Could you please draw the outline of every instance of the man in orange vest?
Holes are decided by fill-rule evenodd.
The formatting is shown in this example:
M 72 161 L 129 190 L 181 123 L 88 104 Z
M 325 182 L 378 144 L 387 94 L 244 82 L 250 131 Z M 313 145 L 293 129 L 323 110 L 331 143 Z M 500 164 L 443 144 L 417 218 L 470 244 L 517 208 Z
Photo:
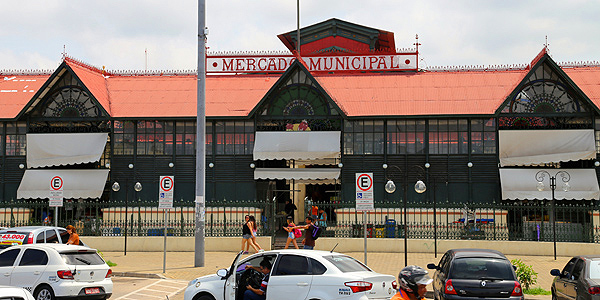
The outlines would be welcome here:
M 428 275 L 428 271 L 420 267 L 415 265 L 411 265 L 406 267 L 401 270 L 398 276 L 398 283 L 399 287 L 398 292 L 390 300 L 424 300 L 425 293 L 427 292 L 427 285 L 433 281 Z

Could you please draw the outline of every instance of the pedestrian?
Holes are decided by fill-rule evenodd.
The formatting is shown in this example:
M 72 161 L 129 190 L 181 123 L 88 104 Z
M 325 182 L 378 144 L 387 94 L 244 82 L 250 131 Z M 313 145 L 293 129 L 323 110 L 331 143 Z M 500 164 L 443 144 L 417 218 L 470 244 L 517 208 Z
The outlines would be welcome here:
M 245 266 L 245 269 L 249 269 L 251 268 L 264 274 L 261 284 L 260 288 L 256 289 L 249 284 L 246 286 L 246 290 L 243 298 L 245 300 L 262 300 L 266 299 L 266 295 L 269 278 L 269 274 L 272 267 L 271 263 L 268 260 L 264 259 L 260 262 L 259 267 L 248 265 Z
M 249 223 L 250 219 L 250 215 L 245 215 L 245 219 L 242 230 L 242 246 L 241 250 L 245 252 L 242 253 L 244 254 L 248 254 L 248 250 L 251 243 L 251 239 L 252 235 Z M 246 251 L 244 251 L 244 247 L 245 245 L 246 247 Z M 255 248 L 256 252 L 257 251 L 259 250 Z M 254 247 L 253 243 L 252 246 Z
M 70 225 L 68 225 L 67 227 L 66 225 L 67 232 L 70 235 L 68 240 L 66 244 L 71 245 L 78 245 L 80 244 L 80 240 L 78 234 L 76 233 L 76 229 L 74 226 Z
M 399 287 L 398 291 L 390 300 L 425 300 L 424 296 L 427 291 L 427 285 L 433 281 L 428 275 L 428 271 L 416 265 L 411 265 L 403 268 L 398 275 L 398 283 Z
M 297 210 L 297 208 L 295 204 L 289 199 L 287 201 L 286 199 L 286 204 L 284 210 L 287 216 L 294 216 L 294 210 Z
M 296 239 L 297 238 L 296 233 L 301 233 L 299 229 L 293 229 L 293 227 L 297 226 L 293 223 L 293 219 L 292 216 L 287 216 L 287 226 L 282 227 L 288 232 L 288 235 L 284 249 L 288 249 L 290 242 L 294 242 L 293 243 L 296 249 L 299 249 Z
M 296 226 L 292 228 L 295 229 L 305 229 L 304 235 L 304 239 L 302 240 L 303 248 L 304 249 L 313 250 L 315 246 L 315 241 L 312 234 L 315 228 L 313 224 L 314 220 L 315 219 L 309 216 L 310 217 L 306 217 L 306 225 Z
M 250 214 L 248 224 L 251 231 L 251 236 L 249 241 L 249 245 L 246 246 L 246 252 L 248 252 L 250 245 L 254 248 L 256 252 L 264 252 L 264 251 L 260 246 L 256 240 L 257 232 L 257 225 L 255 217 L 251 215 Z
M 323 208 L 319 208 L 318 212 L 317 221 L 317 226 L 321 227 L 324 229 L 326 229 L 327 225 L 327 213 L 325 212 Z

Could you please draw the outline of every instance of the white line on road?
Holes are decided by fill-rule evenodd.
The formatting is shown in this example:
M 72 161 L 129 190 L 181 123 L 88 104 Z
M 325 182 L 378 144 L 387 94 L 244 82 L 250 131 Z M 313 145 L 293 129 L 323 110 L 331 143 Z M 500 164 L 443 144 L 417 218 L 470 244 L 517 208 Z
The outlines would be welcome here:
M 183 290 L 187 287 L 187 283 L 184 285 L 182 281 L 180 286 L 177 281 L 167 280 L 162 279 L 136 290 L 125 295 L 114 299 L 116 300 L 137 299 L 129 296 L 140 295 L 149 296 L 153 297 L 160 298 L 172 297 Z M 166 295 L 170 291 L 158 290 L 150 288 L 160 284 L 163 284 L 163 287 L 167 287 L 177 289 Z M 165 293 L 164 296 L 157 296 L 156 293 L 158 292 Z M 179 286 L 169 286 L 169 284 L 176 284 Z M 146 291 L 150 292 L 150 294 L 143 293 Z

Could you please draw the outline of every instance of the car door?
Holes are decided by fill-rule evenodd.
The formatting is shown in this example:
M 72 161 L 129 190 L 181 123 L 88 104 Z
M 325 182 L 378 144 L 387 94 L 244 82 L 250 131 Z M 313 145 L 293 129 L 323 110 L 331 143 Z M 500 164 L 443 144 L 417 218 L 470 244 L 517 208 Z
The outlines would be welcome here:
M 268 283 L 266 299 L 269 300 L 278 300 L 284 298 L 288 300 L 302 300 L 306 298 L 311 287 L 313 275 L 309 271 L 309 263 L 307 257 L 296 255 L 287 254 L 280 256 L 273 269 Z
M 557 298 L 557 299 L 562 300 L 570 299 L 568 295 L 569 286 L 571 286 L 572 282 L 571 278 L 573 269 L 578 259 L 578 258 L 574 257 L 566 264 L 561 273 L 559 277 L 555 279 L 554 286 Z
M 48 261 L 48 255 L 45 250 L 37 249 L 25 249 L 16 267 L 15 266 L 11 276 L 11 285 L 14 286 L 22 287 L 31 291 L 38 283 L 41 279 L 47 267 Z
M 434 272 L 433 277 L 433 284 L 434 294 L 437 295 L 438 299 L 440 299 L 440 294 L 443 290 L 447 273 L 448 273 L 448 269 L 450 258 L 450 253 L 446 252 L 442 258 L 440 260 L 438 267 L 439 269 Z
M 570 280 L 569 281 L 565 290 L 565 294 L 567 295 L 568 299 L 576 299 L 577 297 L 577 291 L 578 287 L 577 286 L 580 278 L 583 273 L 583 269 L 585 264 L 583 259 L 578 259 L 574 265 Z
M 15 260 L 16 260 L 21 250 L 19 249 L 11 249 L 6 251 L 5 251 L 0 254 L 0 285 L 10 285 L 10 281 L 14 267 Z
M 236 276 L 237 278 L 236 271 L 237 267 L 243 251 L 240 251 L 236 256 L 233 261 L 228 272 L 228 276 L 224 283 L 224 292 L 223 290 L 225 300 L 236 300 L 236 297 L 235 297 L 237 289 L 236 284 Z

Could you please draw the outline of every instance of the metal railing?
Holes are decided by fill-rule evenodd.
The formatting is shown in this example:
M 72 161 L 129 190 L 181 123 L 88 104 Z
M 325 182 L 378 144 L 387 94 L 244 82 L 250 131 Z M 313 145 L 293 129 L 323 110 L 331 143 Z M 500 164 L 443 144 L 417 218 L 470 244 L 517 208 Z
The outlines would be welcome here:
M 432 203 L 408 203 L 405 213 L 402 203 L 394 202 L 375 202 L 375 211 L 366 213 L 368 238 L 403 238 L 406 231 L 407 238 L 422 239 L 433 239 L 435 230 L 438 239 L 467 239 L 533 241 L 553 241 L 550 201 L 535 201 L 524 204 L 520 202 L 481 204 L 436 203 L 436 222 L 433 222 L 434 208 Z M 96 236 L 121 236 L 124 232 L 125 218 L 128 218 L 128 236 L 160 236 L 164 234 L 164 211 L 158 209 L 156 201 L 135 200 L 130 202 L 126 213 L 124 202 L 76 201 L 66 201 L 59 211 L 58 226 L 75 225 L 81 235 Z M 223 237 L 241 236 L 244 215 L 254 215 L 259 225 L 258 235 L 272 236 L 280 229 L 285 220 L 276 211 L 276 201 L 264 201 L 223 200 L 207 202 L 206 207 L 206 236 Z M 558 242 L 587 242 L 600 243 L 600 205 L 582 201 L 556 206 L 556 237 Z M 48 207 L 48 202 L 43 200 L 0 201 L 0 227 L 10 227 L 36 225 L 54 225 L 54 210 Z M 322 236 L 339 237 L 362 237 L 362 212 L 356 212 L 354 202 L 325 203 L 311 203 L 327 212 L 327 227 Z M 167 236 L 193 236 L 195 224 L 194 206 L 192 201 L 176 200 L 173 208 L 167 212 Z M 309 216 L 310 205 L 305 212 Z

